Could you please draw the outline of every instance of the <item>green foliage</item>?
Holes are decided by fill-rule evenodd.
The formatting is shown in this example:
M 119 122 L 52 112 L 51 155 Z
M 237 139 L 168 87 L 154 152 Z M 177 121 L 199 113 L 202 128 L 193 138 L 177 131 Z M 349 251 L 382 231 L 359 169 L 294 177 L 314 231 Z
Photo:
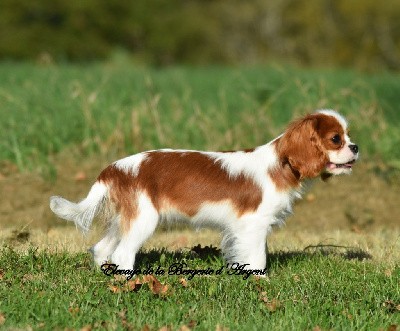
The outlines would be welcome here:
M 371 71 L 381 68 L 400 69 L 400 1 L 388 0 L 383 2 L 359 0 L 279 0 L 271 1 L 257 0 L 247 1 L 233 0 L 229 1 L 219 0 L 208 1 L 200 0 L 137 0 L 133 1 L 105 0 L 70 1 L 56 0 L 39 0 L 25 1 L 3 0 L 0 15 L 0 59 L 38 59 L 42 61 L 57 61 L 70 60 L 77 61 L 110 58 L 118 48 L 133 54 L 138 61 L 160 65 L 179 63 L 204 64 L 215 63 L 248 63 L 265 62 L 276 59 L 311 65 L 327 65 L 352 66 Z
M 291 68 L 273 67 L 259 67 L 237 68 L 218 67 L 196 68 L 172 67 L 158 70 L 138 68 L 132 65 L 111 63 L 102 65 L 75 66 L 71 65 L 41 67 L 28 64 L 0 64 L 0 71 L 0 159 L 15 164 L 21 170 L 38 170 L 54 172 L 52 157 L 66 150 L 86 160 L 93 153 L 111 161 L 127 154 L 155 148 L 176 148 L 218 150 L 226 150 L 252 147 L 263 144 L 280 134 L 291 119 L 319 108 L 334 108 L 344 113 L 349 118 L 354 139 L 360 146 L 363 157 L 384 159 L 394 165 L 400 160 L 398 126 L 397 97 L 400 85 L 397 75 L 367 75 L 346 71 L 305 71 Z
M 92 266 L 87 254 L 73 254 L 65 252 L 53 253 L 32 249 L 26 253 L 18 253 L 9 248 L 2 248 L 0 255 L 0 321 L 6 329 L 33 328 L 55 329 L 91 327 L 97 329 L 141 329 L 146 327 L 157 330 L 164 326 L 176 329 L 184 326 L 201 330 L 215 330 L 218 325 L 233 330 L 240 328 L 248 330 L 272 329 L 281 330 L 308 330 L 318 327 L 322 329 L 385 329 L 398 323 L 400 296 L 398 283 L 400 275 L 399 267 L 348 258 L 351 254 L 346 255 L 297 252 L 281 252 L 270 255 L 269 278 L 256 280 L 253 276 L 245 280 L 239 275 L 229 275 L 225 272 L 219 276 L 196 276 L 190 281 L 187 276 L 173 275 L 156 276 L 166 291 L 161 293 L 144 282 L 143 276 L 138 278 L 144 285 L 136 287 L 133 280 L 129 283 L 121 279 L 106 276 Z M 218 269 L 224 265 L 217 252 L 203 249 L 207 253 L 194 256 L 189 252 L 150 251 L 140 254 L 138 268 L 143 269 L 149 266 L 161 266 L 166 272 L 172 263 L 185 262 L 189 269 Z

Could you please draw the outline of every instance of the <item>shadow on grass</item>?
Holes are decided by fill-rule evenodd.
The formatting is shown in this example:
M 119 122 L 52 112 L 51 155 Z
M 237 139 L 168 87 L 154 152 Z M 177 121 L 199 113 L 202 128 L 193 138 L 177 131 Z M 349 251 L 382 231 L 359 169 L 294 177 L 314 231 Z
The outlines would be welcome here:
M 365 251 L 359 248 L 335 245 L 316 245 L 314 246 L 308 246 L 301 251 L 288 251 L 286 252 L 282 251 L 270 253 L 268 256 L 267 266 L 268 270 L 272 265 L 285 265 L 290 262 L 294 260 L 298 261 L 309 260 L 315 257 L 322 256 L 338 256 L 346 260 L 356 260 L 360 261 L 372 259 L 372 255 Z
M 346 260 L 356 260 L 361 261 L 370 259 L 373 257 L 369 253 L 359 248 L 335 245 L 316 245 L 314 246 L 308 246 L 302 250 L 294 251 L 281 251 L 269 253 L 268 256 L 267 266 L 268 270 L 272 266 L 281 266 L 293 261 L 298 261 L 309 260 L 315 257 L 322 256 L 338 256 Z M 212 246 L 208 246 L 202 247 L 199 245 L 193 247 L 188 251 L 184 251 L 180 250 L 176 251 L 170 251 L 166 249 L 153 249 L 145 252 L 140 251 L 137 256 L 137 260 L 139 264 L 154 264 L 166 262 L 180 262 L 183 260 L 199 259 L 205 262 L 220 260 L 222 261 L 222 257 L 221 250 Z

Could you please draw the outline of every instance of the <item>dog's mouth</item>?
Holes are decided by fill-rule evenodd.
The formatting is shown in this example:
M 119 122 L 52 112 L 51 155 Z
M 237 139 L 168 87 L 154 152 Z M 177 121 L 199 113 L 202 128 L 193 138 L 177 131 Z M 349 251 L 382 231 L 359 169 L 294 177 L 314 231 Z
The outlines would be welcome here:
M 353 164 L 356 162 L 356 159 L 354 159 L 350 161 L 342 164 L 332 163 L 334 162 L 328 162 L 326 166 L 327 170 L 342 169 L 352 169 Z

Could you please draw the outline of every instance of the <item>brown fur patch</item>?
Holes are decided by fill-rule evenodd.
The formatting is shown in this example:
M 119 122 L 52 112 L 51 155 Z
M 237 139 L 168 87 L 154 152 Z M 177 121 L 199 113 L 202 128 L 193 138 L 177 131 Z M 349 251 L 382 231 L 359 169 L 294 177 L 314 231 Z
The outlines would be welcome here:
M 126 233 L 130 227 L 130 221 L 137 216 L 137 184 L 134 176 L 120 169 L 113 164 L 110 165 L 101 172 L 97 180 L 104 183 L 109 186 L 109 198 L 112 206 L 108 207 L 115 209 L 115 212 L 121 214 L 121 230 Z
M 129 227 L 130 221 L 134 220 L 137 215 L 137 198 L 138 192 L 146 192 L 158 212 L 166 211 L 171 207 L 191 217 L 197 213 L 204 202 L 218 203 L 224 201 L 229 201 L 239 216 L 256 210 L 262 199 L 262 191 L 252 180 L 241 174 L 231 179 L 219 163 L 206 155 L 199 152 L 190 151 L 186 152 L 174 151 L 169 152 L 159 151 L 147 152 L 146 157 L 139 167 L 137 176 L 130 174 L 114 165 L 110 165 L 99 174 L 98 180 L 110 185 L 110 199 L 116 207 L 117 212 L 121 212 L 121 226 L 125 232 Z
M 229 199 L 239 215 L 256 210 L 262 199 L 262 194 L 261 190 L 253 181 L 242 174 L 234 178 L 230 178 L 227 172 L 223 169 L 219 163 L 206 155 L 199 152 L 169 152 L 155 151 L 150 153 L 143 163 L 138 174 L 139 185 L 147 192 L 156 208 L 160 211 L 166 206 L 171 205 L 189 216 L 195 215 L 199 210 L 203 202 L 220 202 Z

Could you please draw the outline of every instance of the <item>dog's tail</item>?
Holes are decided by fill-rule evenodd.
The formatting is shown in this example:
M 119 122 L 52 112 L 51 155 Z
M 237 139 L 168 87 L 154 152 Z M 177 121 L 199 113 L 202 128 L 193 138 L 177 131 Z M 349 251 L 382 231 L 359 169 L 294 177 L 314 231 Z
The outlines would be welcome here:
M 94 218 L 99 212 L 103 204 L 106 200 L 108 189 L 104 183 L 96 182 L 92 187 L 86 198 L 78 203 L 71 202 L 59 196 L 52 196 L 50 199 L 50 208 L 59 217 L 69 221 L 73 221 L 80 230 L 85 234 L 89 231 L 90 226 Z

